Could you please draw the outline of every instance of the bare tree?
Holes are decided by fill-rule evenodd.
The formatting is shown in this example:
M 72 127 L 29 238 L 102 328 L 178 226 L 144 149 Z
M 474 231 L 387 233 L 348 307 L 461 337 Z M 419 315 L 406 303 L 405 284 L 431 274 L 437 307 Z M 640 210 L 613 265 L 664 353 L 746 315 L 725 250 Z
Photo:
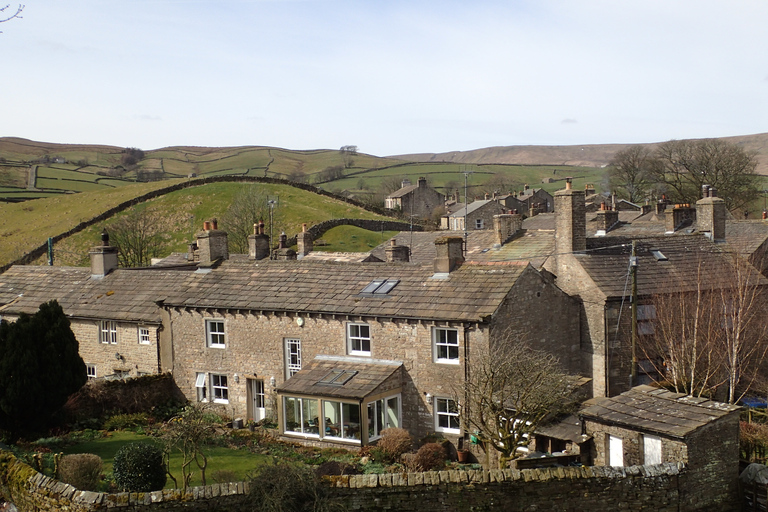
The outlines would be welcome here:
M 15 8 L 15 12 L 11 7 L 9 3 L 3 7 L 0 7 L 0 23 L 6 22 L 16 18 L 22 18 L 21 14 L 26 5 L 20 4 Z
M 120 267 L 140 267 L 149 266 L 153 257 L 159 256 L 160 250 L 160 228 L 158 218 L 154 213 L 145 208 L 140 210 L 134 209 L 111 224 L 108 228 L 111 243 L 118 248 L 118 256 Z
M 562 371 L 556 358 L 548 353 L 536 350 L 526 343 L 509 334 L 496 342 L 490 348 L 480 349 L 472 354 L 471 361 L 468 365 L 468 375 L 463 387 L 454 390 L 454 398 L 460 405 L 460 416 L 464 430 L 475 431 L 484 446 L 490 446 L 498 452 L 500 467 L 504 469 L 509 461 L 517 457 L 517 449 L 528 445 L 529 437 L 545 418 L 565 411 L 570 404 L 571 392 L 571 378 Z
M 182 489 L 188 489 L 193 475 L 193 464 L 200 470 L 202 485 L 206 485 L 206 471 L 208 463 L 208 458 L 204 451 L 205 446 L 214 437 L 217 426 L 216 415 L 206 404 L 195 404 L 187 407 L 179 414 L 164 424 L 160 436 L 164 446 L 164 455 L 168 476 L 173 480 L 176 487 L 178 487 L 178 482 L 175 476 L 171 474 L 168 462 L 173 451 L 178 451 L 182 458 L 181 477 Z
M 647 198 L 653 184 L 651 172 L 654 159 L 651 151 L 647 146 L 635 145 L 616 153 L 610 163 L 607 172 L 610 189 L 619 196 L 633 203 L 637 203 Z
M 482 185 L 482 192 L 490 194 L 496 193 L 502 195 L 510 193 L 514 190 L 522 188 L 522 184 L 520 180 L 507 173 L 501 172 L 496 172 Z
M 724 199 L 729 210 L 743 207 L 759 196 L 758 177 L 756 173 L 757 161 L 755 155 L 732 143 L 718 139 L 668 141 L 660 145 L 655 152 L 651 173 L 652 178 L 665 186 L 673 201 L 681 203 L 695 203 L 700 197 L 702 185 L 709 185 L 717 189 L 719 197 Z
M 766 282 L 751 264 L 737 254 L 726 254 L 727 268 L 721 267 L 714 287 L 711 272 L 702 270 L 703 265 L 699 265 L 695 290 L 677 293 L 661 294 L 653 298 L 655 316 L 653 332 L 641 339 L 640 348 L 645 357 L 655 368 L 656 380 L 680 392 L 696 396 L 714 396 L 729 403 L 735 403 L 752 390 L 768 362 L 768 324 L 764 321 L 768 314 Z
M 232 202 L 221 218 L 221 227 L 227 231 L 230 248 L 232 253 L 248 253 L 248 236 L 254 233 L 253 226 L 262 220 L 269 224 L 270 214 L 270 206 L 268 194 L 264 188 L 257 184 L 248 184 L 243 186 L 234 197 Z M 278 233 L 281 231 L 278 220 L 278 209 L 273 206 L 272 214 L 273 230 Z

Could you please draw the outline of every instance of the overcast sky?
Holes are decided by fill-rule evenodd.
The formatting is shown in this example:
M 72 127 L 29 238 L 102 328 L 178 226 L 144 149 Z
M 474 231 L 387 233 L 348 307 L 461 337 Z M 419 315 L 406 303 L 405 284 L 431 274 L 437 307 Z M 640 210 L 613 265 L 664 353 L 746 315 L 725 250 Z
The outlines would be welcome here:
M 378 155 L 465 150 L 494 146 L 657 142 L 672 139 L 743 135 L 768 132 L 768 3 L 764 0 L 605 0 L 426 0 L 27 0 L 22 19 L 0 24 L 0 135 L 63 143 L 93 143 L 154 149 L 172 145 L 220 146 L 265 145 L 296 149 L 337 148 L 356 144 L 362 152 Z

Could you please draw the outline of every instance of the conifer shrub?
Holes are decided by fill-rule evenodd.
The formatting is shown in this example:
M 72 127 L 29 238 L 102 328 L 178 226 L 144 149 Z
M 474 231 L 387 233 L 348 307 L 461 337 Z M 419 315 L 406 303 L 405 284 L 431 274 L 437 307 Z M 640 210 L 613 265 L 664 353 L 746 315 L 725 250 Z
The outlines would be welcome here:
M 113 469 L 115 481 L 118 487 L 126 491 L 143 492 L 161 490 L 165 485 L 167 477 L 161 449 L 153 444 L 140 442 L 126 444 L 116 452 L 113 463 Z

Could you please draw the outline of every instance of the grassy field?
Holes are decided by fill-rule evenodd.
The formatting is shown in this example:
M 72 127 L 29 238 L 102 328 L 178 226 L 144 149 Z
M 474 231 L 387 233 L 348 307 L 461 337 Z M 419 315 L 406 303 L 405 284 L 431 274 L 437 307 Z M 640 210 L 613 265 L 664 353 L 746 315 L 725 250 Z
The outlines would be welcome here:
M 267 197 L 277 201 L 274 211 L 274 233 L 276 237 L 283 230 L 290 236 L 297 234 L 301 229 L 301 224 L 306 223 L 311 226 L 325 220 L 337 218 L 389 219 L 343 202 L 287 185 L 231 183 L 212 183 L 173 192 L 133 207 L 101 223 L 96 224 L 54 245 L 56 265 L 88 265 L 88 249 L 98 243 L 102 229 L 109 229 L 110 225 L 134 210 L 146 210 L 160 220 L 161 232 L 160 255 L 164 256 L 172 252 L 186 252 L 187 244 L 202 227 L 203 221 L 215 218 L 221 219 L 236 194 L 245 187 L 252 187 L 259 190 Z M 355 250 L 352 241 L 361 240 L 356 249 L 366 251 L 380 243 L 381 234 L 360 230 L 353 234 L 340 236 L 336 245 L 347 251 Z M 24 231 L 20 230 L 14 234 L 21 240 L 24 236 Z M 22 207 L 31 203 L 8 206 Z M 92 216 L 102 210 L 93 210 Z M 222 223 L 220 227 L 226 230 L 226 225 Z
M 388 231 L 374 232 L 351 226 L 339 226 L 328 231 L 322 236 L 321 241 L 322 245 L 316 245 L 314 250 L 328 252 L 366 252 L 394 237 L 399 232 L 395 231 Z
M 246 475 L 260 465 L 272 460 L 271 456 L 255 454 L 245 449 L 235 449 L 223 447 L 208 447 L 204 452 L 208 458 L 208 468 L 206 469 L 207 483 L 210 484 L 216 482 L 214 477 L 218 470 L 230 471 L 234 474 L 236 481 L 246 480 Z M 108 437 L 92 440 L 67 447 L 62 452 L 66 454 L 83 453 L 93 453 L 102 458 L 104 473 L 111 473 L 113 469 L 113 462 L 116 452 L 124 445 L 131 442 L 155 442 L 152 438 L 129 431 L 109 432 Z M 170 467 L 171 472 L 181 483 L 181 457 L 177 452 L 171 456 Z M 193 476 L 191 486 L 197 486 L 202 485 L 199 469 Z M 169 489 L 174 488 L 173 480 L 168 479 L 165 488 Z

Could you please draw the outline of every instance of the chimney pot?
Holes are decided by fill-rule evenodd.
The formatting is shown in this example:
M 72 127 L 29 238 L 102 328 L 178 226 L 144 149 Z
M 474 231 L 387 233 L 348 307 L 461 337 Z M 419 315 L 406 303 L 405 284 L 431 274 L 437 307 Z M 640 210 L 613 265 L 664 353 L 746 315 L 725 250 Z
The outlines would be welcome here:
M 571 177 L 567 177 L 566 180 L 566 190 L 571 190 L 572 188 L 572 179 Z
M 764 210 L 763 210 L 762 214 L 762 218 L 763 220 L 767 220 L 768 218 L 768 211 Z
M 217 224 L 217 219 L 213 218 L 211 222 L 212 228 L 213 230 L 217 230 L 218 229 Z
M 209 221 L 204 221 L 203 226 L 203 230 L 206 231 L 210 231 L 211 229 L 211 222 Z

